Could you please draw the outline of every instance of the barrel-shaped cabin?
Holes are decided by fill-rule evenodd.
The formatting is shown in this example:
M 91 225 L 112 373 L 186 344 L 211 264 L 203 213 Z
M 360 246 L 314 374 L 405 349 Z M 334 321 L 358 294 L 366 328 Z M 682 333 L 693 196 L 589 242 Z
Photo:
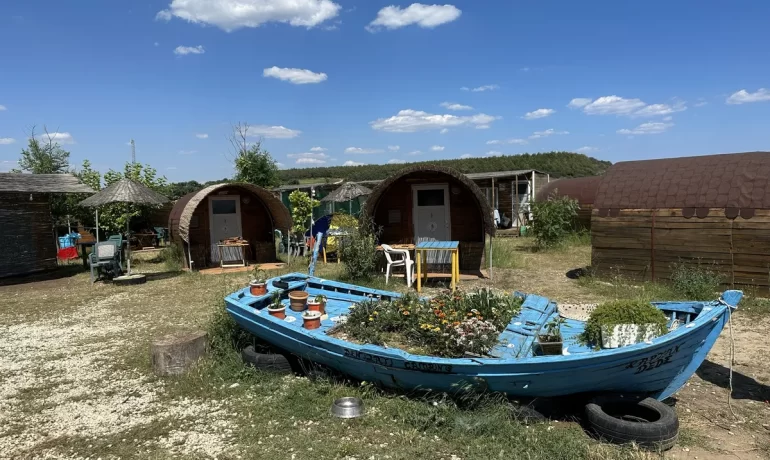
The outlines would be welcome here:
M 495 229 L 492 209 L 479 187 L 465 175 L 451 168 L 428 164 L 422 164 L 400 170 L 376 186 L 367 200 L 365 206 L 365 213 L 373 219 L 375 225 L 381 228 L 380 242 L 388 244 L 407 243 L 415 244 L 422 241 L 460 241 L 460 270 L 479 271 L 484 258 L 485 234 L 494 235 Z
M 251 263 L 276 262 L 275 230 L 279 230 L 286 235 L 292 223 L 289 211 L 269 190 L 251 184 L 241 183 L 219 183 L 181 197 L 174 205 L 169 217 L 169 230 L 171 240 L 181 246 L 185 255 L 185 267 L 198 269 L 238 260 L 243 256 Z M 224 245 L 223 241 L 243 239 L 243 247 L 232 245 Z
M 545 200 L 552 196 L 559 197 L 567 197 L 577 201 L 579 207 L 575 222 L 575 226 L 577 230 L 585 230 L 590 229 L 592 212 L 596 196 L 602 176 L 588 176 L 590 177 L 567 178 L 552 180 L 539 190 L 536 197 L 537 201 Z
M 615 163 L 608 171 L 600 183 L 592 215 L 592 267 L 600 274 L 617 274 L 641 280 L 670 279 L 677 264 L 696 265 L 721 273 L 724 284 L 737 287 L 748 286 L 766 294 L 770 286 L 770 152 L 752 152 Z

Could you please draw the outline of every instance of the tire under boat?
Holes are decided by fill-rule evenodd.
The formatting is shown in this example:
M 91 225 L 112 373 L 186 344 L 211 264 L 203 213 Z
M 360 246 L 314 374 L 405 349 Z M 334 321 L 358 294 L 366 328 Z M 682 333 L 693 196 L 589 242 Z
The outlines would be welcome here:
M 260 297 L 250 296 L 248 287 L 225 297 L 227 310 L 239 325 L 264 341 L 305 359 L 322 364 L 355 378 L 405 390 L 423 389 L 450 392 L 470 388 L 504 393 L 517 397 L 551 397 L 582 393 L 624 392 L 649 395 L 662 401 L 676 392 L 702 363 L 743 295 L 741 291 L 725 291 L 719 300 L 708 302 L 652 302 L 669 317 L 669 325 L 681 324 L 666 334 L 651 341 L 616 349 L 596 351 L 577 343 L 576 337 L 583 331 L 584 323 L 570 318 L 562 332 L 565 347 L 562 355 L 538 356 L 533 352 L 538 332 L 549 321 L 559 315 L 556 303 L 542 296 L 516 293 L 524 298 L 521 311 L 499 335 L 498 343 L 485 358 L 445 358 L 411 354 L 401 350 L 382 346 L 352 343 L 327 335 L 338 319 L 346 315 L 350 306 L 368 298 L 391 299 L 401 297 L 398 293 L 371 289 L 295 273 L 268 280 L 268 293 Z M 288 303 L 287 293 L 294 290 L 307 291 L 311 297 L 324 294 L 327 298 L 327 316 L 318 330 L 303 329 L 300 314 L 287 308 L 287 321 L 268 315 L 267 308 L 275 291 L 280 291 L 284 303 Z

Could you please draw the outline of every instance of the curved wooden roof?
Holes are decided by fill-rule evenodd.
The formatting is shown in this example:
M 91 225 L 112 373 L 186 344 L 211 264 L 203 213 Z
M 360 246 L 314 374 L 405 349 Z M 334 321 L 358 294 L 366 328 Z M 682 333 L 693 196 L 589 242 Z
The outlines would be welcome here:
M 454 169 L 448 167 L 431 164 L 405 167 L 378 184 L 372 191 L 365 204 L 364 211 L 366 215 L 373 216 L 381 197 L 395 182 L 404 177 L 410 175 L 416 175 L 423 172 L 439 173 L 455 179 L 466 187 L 472 194 L 476 200 L 480 208 L 484 221 L 484 227 L 487 234 L 494 235 L 495 230 L 493 210 L 487 201 L 485 195 L 477 185 L 465 175 Z
M 268 190 L 258 186 L 246 183 L 220 183 L 205 188 L 199 191 L 185 195 L 176 202 L 169 217 L 169 226 L 172 234 L 180 236 L 184 241 L 189 243 L 189 227 L 193 214 L 200 203 L 209 195 L 223 188 L 230 187 L 244 189 L 253 193 L 262 201 L 272 218 L 274 228 L 281 229 L 288 229 L 293 225 L 290 213 L 286 206 Z
M 602 209 L 651 209 L 674 208 L 741 208 L 770 209 L 770 152 L 750 152 L 689 157 L 622 162 L 616 163 L 608 169 L 600 183 L 594 208 Z
M 593 205 L 596 198 L 599 186 L 603 176 L 590 176 L 588 177 L 568 178 L 553 180 L 549 182 L 541 189 L 537 193 L 536 200 L 543 200 L 548 198 L 552 193 L 556 192 L 557 196 L 565 196 L 577 200 L 580 205 Z

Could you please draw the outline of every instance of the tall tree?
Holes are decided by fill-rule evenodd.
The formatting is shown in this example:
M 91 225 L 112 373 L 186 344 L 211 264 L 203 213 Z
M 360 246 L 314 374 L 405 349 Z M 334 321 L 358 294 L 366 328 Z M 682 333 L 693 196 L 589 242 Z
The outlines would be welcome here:
M 44 134 L 38 137 L 35 133 L 35 128 L 33 127 L 30 134 L 27 148 L 21 150 L 21 157 L 18 163 L 20 170 L 36 174 L 54 174 L 65 173 L 69 171 L 69 159 L 70 153 L 61 148 L 55 137 L 50 134 L 44 126 Z
M 240 123 L 234 126 L 234 131 L 230 140 L 235 152 L 234 166 L 236 171 L 235 180 L 269 188 L 276 186 L 280 183 L 277 164 L 268 151 L 261 148 L 261 140 L 250 144 L 247 140 L 249 133 L 249 126 L 245 123 Z

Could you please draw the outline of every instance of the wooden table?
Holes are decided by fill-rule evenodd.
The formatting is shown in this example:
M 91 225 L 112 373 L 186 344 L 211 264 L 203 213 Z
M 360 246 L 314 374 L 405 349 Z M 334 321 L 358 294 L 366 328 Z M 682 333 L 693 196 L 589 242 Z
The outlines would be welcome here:
M 402 250 L 407 250 L 411 251 L 415 250 L 415 245 L 413 244 L 392 244 L 388 245 L 393 249 Z M 378 245 L 376 248 L 377 251 L 381 251 L 383 250 L 382 246 Z
M 421 266 L 424 258 L 426 263 L 426 258 L 427 254 L 421 255 L 430 251 L 451 251 L 451 289 L 455 290 L 459 281 L 459 241 L 426 241 L 417 244 L 414 248 L 416 253 L 417 285 L 417 291 L 421 292 L 421 278 L 422 280 Z M 427 281 L 427 263 L 424 275 Z
M 242 243 L 221 243 L 217 244 L 218 252 L 219 252 L 220 266 L 221 268 L 240 267 L 247 267 L 246 252 L 249 247 L 249 243 L 244 242 Z M 231 263 L 225 264 L 223 256 L 223 248 L 239 248 L 241 256 L 241 263 Z

